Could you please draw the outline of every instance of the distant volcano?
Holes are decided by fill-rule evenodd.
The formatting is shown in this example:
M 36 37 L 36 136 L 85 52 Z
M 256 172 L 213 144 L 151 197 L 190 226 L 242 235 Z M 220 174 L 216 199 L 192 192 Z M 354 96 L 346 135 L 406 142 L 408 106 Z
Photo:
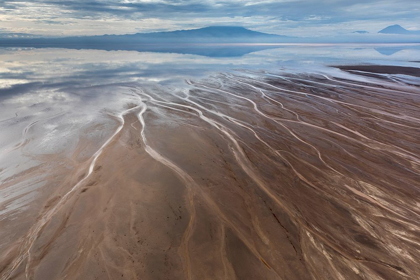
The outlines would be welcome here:
M 276 38 L 278 37 L 283 37 L 279 35 L 268 34 L 260 32 L 250 30 L 246 28 L 237 26 L 211 26 L 202 28 L 189 30 L 181 30 L 177 31 L 163 32 L 149 33 L 148 36 L 160 36 L 187 37 L 196 37 L 207 38 L 211 37 L 220 38 L 240 38 L 245 37 L 249 38 L 256 37 L 272 37 Z M 138 35 L 144 35 L 142 34 L 135 34 Z
M 386 27 L 378 32 L 378 33 L 387 34 L 396 34 L 413 35 L 420 35 L 420 31 L 412 31 L 408 30 L 397 24 Z
M 277 43 L 292 38 L 292 37 L 264 33 L 250 30 L 243 27 L 231 26 L 212 26 L 198 29 L 162 32 L 142 33 L 118 35 L 82 36 L 46 38 L 19 38 L 14 37 L 10 38 L 2 38 L 0 44 L 19 45 L 27 45 L 56 47 L 63 46 L 77 46 L 82 48 L 85 46 L 103 46 L 104 44 L 108 46 L 123 45 L 133 45 L 137 47 L 141 44 L 180 44 L 219 43 Z

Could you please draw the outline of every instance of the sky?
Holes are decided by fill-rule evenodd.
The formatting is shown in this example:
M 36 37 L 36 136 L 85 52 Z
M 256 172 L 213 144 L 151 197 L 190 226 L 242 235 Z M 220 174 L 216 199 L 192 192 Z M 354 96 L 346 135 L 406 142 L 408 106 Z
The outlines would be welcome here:
M 349 34 L 353 32 L 362 30 L 374 33 L 392 24 L 399 24 L 410 30 L 420 30 L 420 0 L 254 0 L 176 0 L 172 1 L 164 0 L 36 0 L 32 1 L 18 0 L 0 0 L 0 33 L 18 33 L 51 36 L 126 34 L 143 32 L 166 31 L 197 28 L 216 25 L 223 25 L 242 26 L 256 31 L 293 36 L 331 36 Z

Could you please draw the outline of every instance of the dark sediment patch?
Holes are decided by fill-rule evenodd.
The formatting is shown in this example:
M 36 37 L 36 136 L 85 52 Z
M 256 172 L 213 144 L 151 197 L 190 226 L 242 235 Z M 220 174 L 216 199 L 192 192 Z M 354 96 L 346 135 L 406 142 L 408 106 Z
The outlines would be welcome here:
M 400 74 L 412 76 L 416 77 L 420 77 L 420 68 L 412 67 L 399 66 L 377 65 L 348 65 L 344 66 L 334 66 L 342 70 L 347 71 L 359 71 L 382 74 Z

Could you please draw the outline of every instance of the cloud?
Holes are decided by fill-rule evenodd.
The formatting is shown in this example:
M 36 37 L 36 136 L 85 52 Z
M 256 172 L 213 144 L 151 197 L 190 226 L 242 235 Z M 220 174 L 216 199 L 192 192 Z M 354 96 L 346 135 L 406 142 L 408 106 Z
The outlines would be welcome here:
M 398 1 L 380 0 L 248 0 L 141 0 L 39 0 L 32 1 L 17 0 L 0 0 L 0 20 L 2 24 L 3 32 L 29 33 L 47 35 L 69 35 L 120 34 L 153 31 L 195 28 L 211 25 L 240 25 L 260 31 L 279 34 L 308 36 L 322 32 L 329 32 L 329 35 L 345 33 L 360 29 L 375 32 L 390 24 L 398 23 L 409 29 L 420 29 L 420 8 L 417 0 L 402 0 Z

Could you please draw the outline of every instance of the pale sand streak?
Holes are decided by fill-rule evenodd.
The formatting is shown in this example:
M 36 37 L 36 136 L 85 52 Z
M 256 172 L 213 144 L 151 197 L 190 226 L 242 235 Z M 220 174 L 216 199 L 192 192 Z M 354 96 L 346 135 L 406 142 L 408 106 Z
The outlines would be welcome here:
M 236 139 L 230 134 L 224 126 L 217 122 L 208 118 L 203 115 L 202 111 L 192 107 L 184 105 L 171 102 L 158 101 L 149 95 L 145 94 L 142 90 L 141 94 L 145 95 L 150 98 L 154 102 L 159 103 L 163 103 L 187 108 L 191 109 L 197 112 L 200 118 L 204 120 L 219 130 L 224 134 L 231 140 L 235 147 L 236 148 L 231 150 L 234 154 L 236 160 L 241 167 L 252 180 L 271 198 L 276 202 L 276 204 L 289 214 L 290 217 L 298 218 L 288 208 L 284 206 L 284 203 L 280 201 L 277 197 L 264 183 L 259 177 L 252 169 L 249 165 L 248 161 Z M 324 242 L 328 244 L 338 252 L 351 258 L 351 256 L 341 250 L 323 236 L 312 229 L 301 223 L 301 227 L 302 226 L 308 231 L 315 235 Z M 299 178 L 304 182 L 313 188 L 321 190 L 309 181 L 300 173 L 290 165 L 292 169 Z M 253 249 L 245 241 L 243 238 L 244 243 L 247 244 L 250 249 Z M 254 252 L 255 256 L 260 254 L 255 251 Z M 239 230 L 238 235 L 241 236 L 240 231 Z M 290 164 L 285 158 L 284 160 Z
M 138 116 L 139 120 L 142 125 L 141 135 L 144 143 L 146 152 L 155 159 L 171 169 L 176 173 L 186 182 L 188 187 L 193 189 L 199 189 L 200 187 L 191 176 L 180 168 L 147 145 L 147 140 L 144 133 L 145 123 L 143 115 L 146 110 L 146 105 L 142 105 L 144 106 Z M 202 192 L 201 194 L 209 205 L 215 210 L 217 214 L 235 230 L 238 235 L 247 246 L 259 259 L 263 260 L 263 259 L 255 247 L 247 239 L 236 226 L 229 221 L 209 196 Z M 188 240 L 191 236 L 191 232 L 193 225 L 195 216 L 195 212 L 193 204 L 193 195 L 189 194 L 190 203 L 192 208 L 190 214 L 191 215 L 189 224 L 184 235 L 184 248 L 183 253 L 187 255 L 186 262 L 187 278 L 190 279 L 191 275 L 190 261 L 188 255 Z M 192 107 L 169 102 L 158 101 L 149 95 L 148 95 L 143 92 L 141 93 L 150 98 L 151 102 L 160 103 L 166 103 L 171 105 L 179 106 L 191 109 L 199 113 L 200 118 L 219 129 L 215 122 L 204 116 L 202 112 Z M 236 141 L 232 136 L 231 140 Z M 225 134 L 229 135 L 226 131 Z M 166 107 L 171 109 L 171 107 Z
M 349 131 L 350 131 L 366 140 L 370 141 L 375 142 L 380 145 L 377 149 L 388 151 L 393 150 L 395 150 L 391 148 L 395 148 L 397 150 L 401 150 L 402 152 L 395 151 L 395 153 L 400 153 L 398 154 L 403 155 L 408 159 L 417 163 L 420 163 L 420 158 L 417 157 L 417 155 L 410 152 L 394 145 L 385 144 L 367 137 L 362 135 L 356 131 L 350 129 L 340 125 L 340 127 L 344 128 Z M 338 136 L 343 137 L 349 140 L 351 140 L 369 147 L 372 148 L 372 146 L 343 134 L 339 133 L 335 131 L 314 125 L 300 120 L 296 122 L 292 120 L 282 119 L 276 118 L 279 120 L 287 122 L 293 122 L 308 126 L 334 134 Z M 257 89 L 257 88 L 250 84 L 241 82 L 242 83 Z M 341 102 L 337 103 L 343 103 L 347 105 L 350 103 Z M 256 104 L 253 101 L 254 109 Z M 333 123 L 337 125 L 336 121 L 331 123 Z M 306 94 L 305 92 L 300 94 Z M 248 100 L 252 102 L 249 98 Z M 373 111 L 375 109 L 370 109 Z M 300 92 L 295 92 L 298 93 Z
M 26 272 L 26 276 L 28 279 L 28 270 L 30 263 L 30 251 L 39 234 L 45 225 L 50 221 L 53 216 L 68 199 L 86 180 L 92 173 L 94 169 L 97 160 L 102 153 L 103 149 L 113 140 L 116 135 L 120 132 L 124 125 L 124 120 L 123 116 L 128 113 L 138 108 L 136 107 L 127 110 L 115 116 L 121 121 L 121 124 L 110 138 L 97 150 L 93 156 L 86 175 L 64 195 L 61 198 L 54 206 L 41 216 L 40 220 L 30 229 L 26 237 L 26 239 L 21 249 L 20 248 L 20 253 L 15 259 L 12 264 L 11 268 L 7 271 L 1 276 L 1 280 L 5 280 L 9 278 L 12 273 L 19 267 L 26 258 L 28 259 L 25 270 Z
M 333 103 L 342 104 L 352 107 L 361 108 L 370 111 L 378 113 L 384 115 L 400 119 L 411 121 L 416 123 L 420 123 L 420 119 L 418 118 L 412 117 L 402 114 L 398 116 L 394 114 L 391 114 L 382 110 L 375 109 L 364 106 L 341 101 L 330 98 L 320 96 L 309 93 L 301 92 L 293 90 L 290 90 L 276 86 L 270 84 L 262 81 L 251 79 L 252 81 L 263 84 L 281 91 L 289 93 L 293 93 L 305 96 L 309 96 L 317 98 L 328 101 Z

